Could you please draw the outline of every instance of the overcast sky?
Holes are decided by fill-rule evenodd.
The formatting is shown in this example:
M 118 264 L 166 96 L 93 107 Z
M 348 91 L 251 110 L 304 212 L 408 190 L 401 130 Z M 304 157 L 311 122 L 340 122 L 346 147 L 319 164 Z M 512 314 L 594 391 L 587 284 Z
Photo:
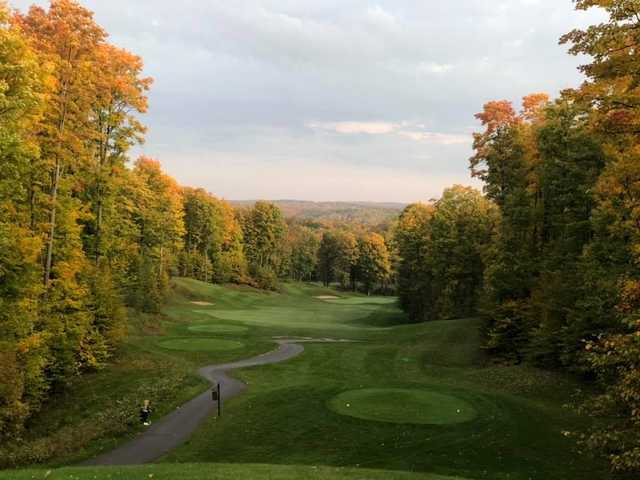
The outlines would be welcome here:
M 150 127 L 143 153 L 158 158 L 169 173 L 185 185 L 200 186 L 226 199 L 266 199 L 417 201 L 439 196 L 443 188 L 455 183 L 473 184 L 468 172 L 468 158 L 471 153 L 471 132 L 479 128 L 473 117 L 489 99 L 517 100 L 528 93 L 544 91 L 554 96 L 562 89 L 580 84 L 581 78 L 575 67 L 585 61 L 568 55 L 557 39 L 565 32 L 601 20 L 597 12 L 575 12 L 571 0 L 108 0 L 85 0 L 81 3 L 95 12 L 97 21 L 110 32 L 114 43 L 144 57 L 147 74 L 155 78 L 145 123 Z M 49 1 L 11 0 L 12 5 L 23 10 L 33 3 L 46 5 Z

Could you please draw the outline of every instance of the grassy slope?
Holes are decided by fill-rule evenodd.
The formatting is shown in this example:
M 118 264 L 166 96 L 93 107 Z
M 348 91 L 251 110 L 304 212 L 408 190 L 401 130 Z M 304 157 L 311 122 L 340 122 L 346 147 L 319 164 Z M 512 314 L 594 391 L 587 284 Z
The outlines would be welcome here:
M 102 371 L 87 374 L 74 380 L 62 394 L 53 395 L 49 403 L 31 420 L 22 441 L 0 445 L 0 465 L 35 463 L 65 464 L 89 457 L 103 449 L 110 449 L 125 438 L 139 430 L 137 411 L 142 398 L 157 398 L 158 413 L 163 414 L 183 403 L 207 387 L 206 382 L 194 374 L 195 363 L 178 356 L 171 355 L 156 346 L 156 340 L 165 332 L 158 317 L 137 316 L 131 324 L 131 336 L 116 354 L 115 360 Z
M 165 324 L 166 336 L 159 338 L 139 338 L 139 343 L 159 357 L 168 355 L 174 362 L 193 365 L 244 357 L 272 348 L 271 335 L 326 336 L 360 341 L 347 344 L 307 344 L 305 354 L 286 363 L 239 371 L 235 374 L 251 385 L 247 393 L 227 403 L 223 419 L 209 419 L 190 441 L 163 459 L 163 465 L 125 469 L 62 470 L 47 478 L 68 478 L 82 472 L 81 478 L 140 478 L 151 467 L 155 478 L 171 478 L 172 472 L 181 472 L 181 478 L 378 478 L 374 472 L 317 469 L 318 465 L 420 472 L 425 475 L 382 474 L 379 478 L 435 478 L 435 474 L 478 479 L 607 479 L 601 464 L 577 455 L 561 431 L 579 428 L 581 421 L 560 406 L 574 388 L 569 379 L 527 368 L 484 366 L 478 348 L 478 324 L 474 319 L 387 328 L 389 323 L 402 317 L 395 307 L 382 300 L 356 297 L 333 301 L 320 301 L 312 297 L 328 293 L 322 288 L 288 284 L 284 295 L 218 287 L 187 280 L 177 280 L 178 295 L 165 312 L 174 320 Z M 367 421 L 340 415 L 328 408 L 328 403 L 341 392 L 362 388 L 415 388 L 456 397 L 473 405 L 480 415 L 471 422 L 449 425 L 406 425 Z M 159 340 L 203 335 L 242 342 L 245 348 L 239 351 L 206 352 L 163 351 L 156 346 Z M 234 329 L 228 333 L 190 332 L 189 325 L 213 325 L 250 326 L 246 331 Z M 26 472 L 19 477 L 13 472 L 3 478 L 37 478 L 42 472 Z M 210 301 L 212 306 L 194 305 L 191 300 Z M 217 462 L 228 465 L 194 464 L 200 462 Z M 253 464 L 277 464 L 283 467 L 266 467 Z M 187 462 L 189 466 L 174 466 L 174 462 Z

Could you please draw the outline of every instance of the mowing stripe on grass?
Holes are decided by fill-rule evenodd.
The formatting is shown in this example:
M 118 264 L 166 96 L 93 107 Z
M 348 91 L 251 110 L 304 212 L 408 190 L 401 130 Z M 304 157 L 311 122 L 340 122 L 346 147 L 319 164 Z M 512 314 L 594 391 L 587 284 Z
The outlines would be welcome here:
M 197 333 L 242 333 L 246 332 L 249 328 L 242 326 L 238 325 L 218 324 L 204 324 L 202 325 L 195 325 L 188 327 L 189 331 Z
M 172 350 L 187 351 L 197 351 L 201 352 L 214 351 L 225 351 L 234 350 L 242 348 L 244 344 L 240 342 L 228 340 L 212 338 L 200 338 L 188 337 L 186 338 L 182 338 L 170 339 L 162 341 L 158 344 L 163 348 Z

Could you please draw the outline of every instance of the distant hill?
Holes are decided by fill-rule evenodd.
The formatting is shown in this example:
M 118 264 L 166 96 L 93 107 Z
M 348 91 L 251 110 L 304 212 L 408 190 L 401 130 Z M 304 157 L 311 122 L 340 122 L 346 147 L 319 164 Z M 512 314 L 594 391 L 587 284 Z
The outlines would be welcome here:
M 406 205 L 401 203 L 355 202 L 317 202 L 294 200 L 276 200 L 271 202 L 277 205 L 283 212 L 285 218 L 323 222 L 339 222 L 360 223 L 370 225 L 377 225 L 397 218 Z M 234 207 L 250 207 L 254 204 L 255 200 L 230 201 Z

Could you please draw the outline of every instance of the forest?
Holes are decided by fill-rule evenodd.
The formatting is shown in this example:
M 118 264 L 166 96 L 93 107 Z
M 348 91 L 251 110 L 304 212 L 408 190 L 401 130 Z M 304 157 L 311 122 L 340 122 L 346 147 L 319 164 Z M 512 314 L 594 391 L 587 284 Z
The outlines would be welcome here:
M 26 13 L 14 12 L 0 1 L 0 439 L 19 436 L 31 417 L 78 375 L 106 368 L 127 333 L 128 318 L 136 312 L 158 313 L 171 293 L 171 277 L 188 277 L 215 284 L 238 284 L 275 292 L 288 280 L 316 282 L 366 294 L 396 295 L 412 322 L 478 317 L 483 318 L 483 348 L 496 364 L 528 364 L 577 376 L 585 385 L 585 392 L 566 402 L 596 420 L 591 432 L 569 433 L 580 446 L 605 456 L 614 472 L 640 472 L 640 114 L 639 4 L 623 0 L 577 0 L 576 9 L 605 8 L 609 22 L 566 34 L 561 40 L 574 55 L 587 55 L 591 61 L 581 68 L 587 79 L 581 86 L 562 92 L 556 99 L 538 92 L 523 98 L 520 106 L 506 100 L 489 101 L 476 116 L 483 128 L 474 137 L 470 174 L 483 182 L 484 190 L 452 185 L 438 200 L 406 206 L 398 218 L 377 223 L 286 217 L 275 204 L 265 201 L 235 206 L 198 187 L 183 186 L 163 171 L 159 161 L 144 157 L 131 159 L 131 149 L 144 141 L 146 128 L 142 121 L 153 80 L 144 76 L 143 59 L 110 43 L 108 34 L 95 22 L 92 13 L 73 0 L 53 0 L 49 9 L 33 7 Z

